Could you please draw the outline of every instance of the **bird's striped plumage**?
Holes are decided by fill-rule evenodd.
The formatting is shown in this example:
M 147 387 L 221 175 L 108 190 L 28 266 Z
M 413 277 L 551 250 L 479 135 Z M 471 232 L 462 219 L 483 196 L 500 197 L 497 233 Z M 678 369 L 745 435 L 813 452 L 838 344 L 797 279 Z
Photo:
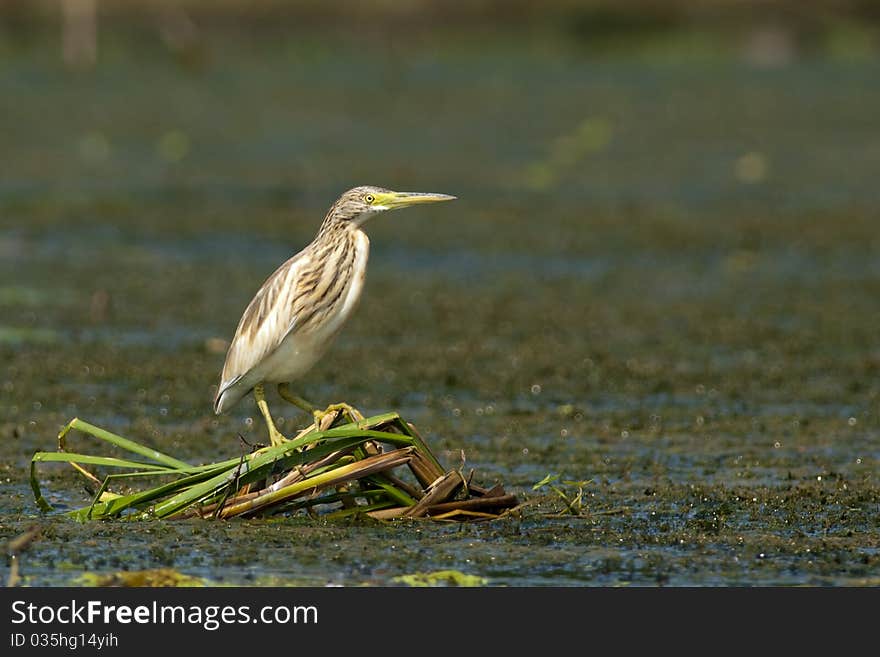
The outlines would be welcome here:
M 300 378 L 319 360 L 356 306 L 362 290 L 369 252 L 369 240 L 361 225 L 370 217 L 379 212 L 421 203 L 450 200 L 455 197 L 439 194 L 395 192 L 382 188 L 365 186 L 348 190 L 331 206 L 313 242 L 279 267 L 264 283 L 245 310 L 229 347 L 214 405 L 215 413 L 226 411 L 253 388 L 261 404 L 263 383 L 286 383 Z M 276 438 L 268 411 L 262 408 L 274 442 Z
M 244 312 L 228 351 L 215 403 L 215 412 L 220 413 L 234 404 L 258 383 L 279 383 L 295 380 L 313 366 L 322 355 L 357 304 L 364 279 L 369 250 L 369 239 L 355 222 L 331 218 L 336 202 L 313 242 L 278 268 L 264 283 Z

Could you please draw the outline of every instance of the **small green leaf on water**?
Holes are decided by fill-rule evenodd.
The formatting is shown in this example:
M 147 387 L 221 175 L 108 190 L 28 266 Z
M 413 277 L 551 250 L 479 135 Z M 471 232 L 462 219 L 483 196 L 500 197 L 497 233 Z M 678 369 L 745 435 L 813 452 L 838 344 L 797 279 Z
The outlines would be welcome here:
M 425 587 L 448 586 L 470 587 L 483 586 L 488 585 L 488 579 L 480 576 L 466 574 L 456 570 L 443 570 L 423 573 L 414 573 L 396 577 L 391 581 L 413 587 Z
M 553 482 L 559 479 L 560 475 L 558 474 L 554 475 L 552 474 L 548 474 L 540 481 L 533 485 L 533 490 L 537 490 L 544 486 Z

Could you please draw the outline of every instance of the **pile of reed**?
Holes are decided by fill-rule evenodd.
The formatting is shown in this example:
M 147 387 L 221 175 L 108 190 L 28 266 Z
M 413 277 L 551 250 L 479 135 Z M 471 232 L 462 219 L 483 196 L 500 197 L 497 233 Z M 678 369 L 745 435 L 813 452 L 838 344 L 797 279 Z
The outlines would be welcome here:
M 517 505 L 517 499 L 498 485 L 487 489 L 472 482 L 473 473 L 444 469 L 411 423 L 392 413 L 365 418 L 353 407 L 339 404 L 330 408 L 318 424 L 302 429 L 294 438 L 278 446 L 261 447 L 220 462 L 195 466 L 75 418 L 58 435 L 58 452 L 38 452 L 32 457 L 30 479 L 37 505 L 45 512 L 53 509 L 41 492 L 37 472 L 39 464 L 62 461 L 74 467 L 91 487 L 92 499 L 88 505 L 67 513 L 79 521 L 116 518 L 131 520 L 156 519 L 259 517 L 302 510 L 329 519 L 361 514 L 380 519 L 428 517 L 437 520 L 495 519 Z M 71 452 L 66 449 L 70 431 L 77 431 L 135 455 L 130 459 Z M 145 479 L 161 482 L 149 489 L 132 491 L 134 483 Z M 92 471 L 96 468 L 117 471 L 102 477 Z

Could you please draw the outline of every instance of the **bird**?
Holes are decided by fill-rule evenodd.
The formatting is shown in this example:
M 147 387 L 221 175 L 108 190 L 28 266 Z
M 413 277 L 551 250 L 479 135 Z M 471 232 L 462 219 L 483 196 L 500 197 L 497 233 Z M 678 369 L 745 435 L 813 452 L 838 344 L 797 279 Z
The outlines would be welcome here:
M 312 369 L 324 355 L 357 306 L 363 289 L 370 244 L 363 225 L 379 213 L 415 205 L 456 200 L 454 196 L 436 193 L 400 192 L 374 186 L 357 186 L 343 193 L 329 208 L 313 241 L 285 262 L 269 276 L 244 310 L 228 348 L 214 403 L 214 412 L 219 415 L 232 407 L 251 391 L 267 426 L 271 446 L 282 444 L 286 439 L 274 424 L 265 396 L 265 384 L 276 384 L 281 397 L 319 418 L 319 410 L 291 390 L 290 385 Z

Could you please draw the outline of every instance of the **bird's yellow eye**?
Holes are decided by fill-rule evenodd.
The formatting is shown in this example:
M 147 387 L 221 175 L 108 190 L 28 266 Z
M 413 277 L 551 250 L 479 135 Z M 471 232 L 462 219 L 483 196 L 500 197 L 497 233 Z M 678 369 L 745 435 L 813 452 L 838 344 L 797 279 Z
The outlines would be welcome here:
M 372 194 L 368 194 L 364 196 L 364 200 L 367 204 L 371 204 L 374 202 L 375 198 Z

